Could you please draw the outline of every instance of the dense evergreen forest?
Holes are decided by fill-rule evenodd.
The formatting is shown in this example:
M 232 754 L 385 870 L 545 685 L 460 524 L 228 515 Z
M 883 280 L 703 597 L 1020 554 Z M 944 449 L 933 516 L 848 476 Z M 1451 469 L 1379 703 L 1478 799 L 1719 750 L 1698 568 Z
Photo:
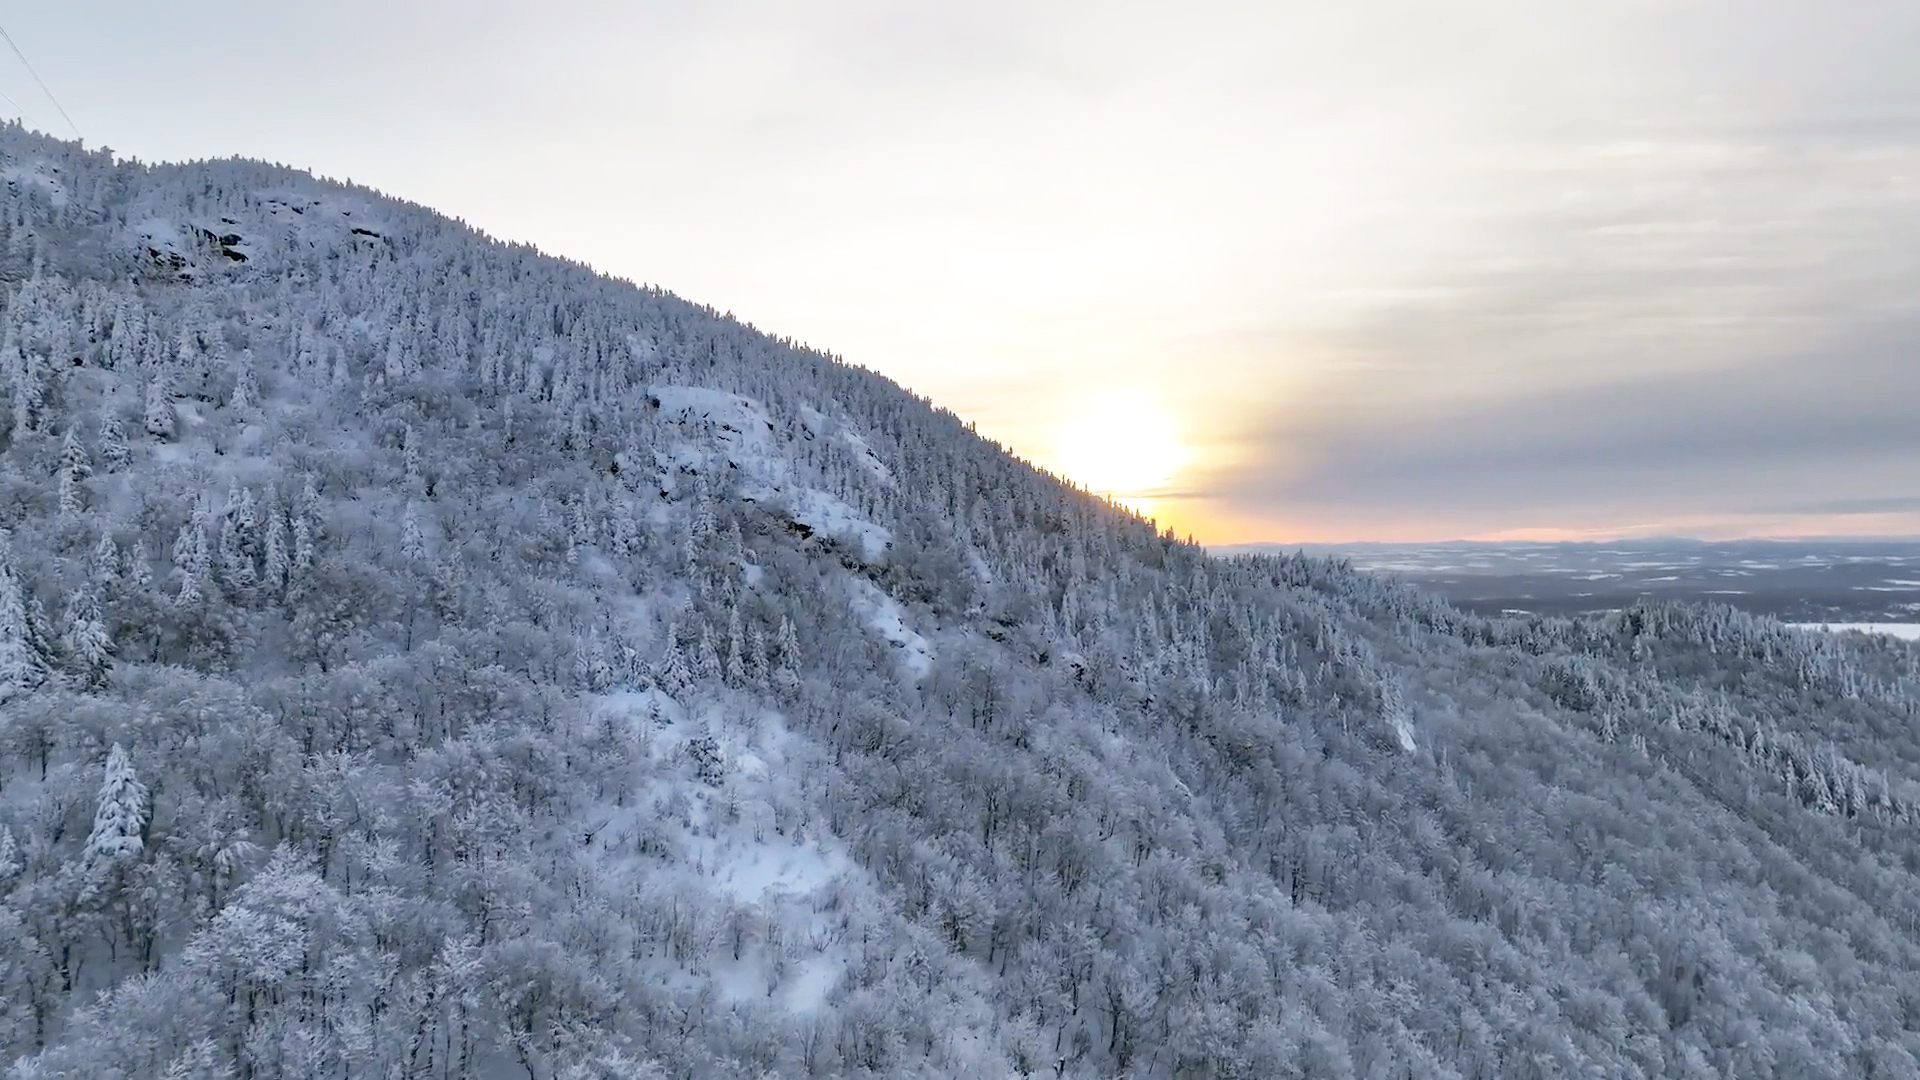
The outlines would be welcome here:
M 0 139 L 0 1064 L 13 1077 L 737 1078 L 970 1077 L 1139 1078 L 1920 1077 L 1920 650 L 1896 641 L 1811 634 L 1719 607 L 1644 604 L 1592 620 L 1484 618 L 1325 558 L 1211 555 L 1010 456 L 956 418 L 877 376 L 663 292 L 612 279 L 370 191 L 251 161 L 148 166 L 13 128 Z

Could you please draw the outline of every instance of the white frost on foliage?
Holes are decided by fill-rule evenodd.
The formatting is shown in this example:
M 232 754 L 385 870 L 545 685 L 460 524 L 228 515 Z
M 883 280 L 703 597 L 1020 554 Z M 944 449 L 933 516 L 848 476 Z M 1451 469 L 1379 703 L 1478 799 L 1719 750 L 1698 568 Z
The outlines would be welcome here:
M 62 207 L 68 203 L 68 192 L 66 187 L 55 175 L 57 168 L 42 161 L 12 163 L 0 169 L 0 179 L 25 187 L 37 187 L 44 191 L 53 206 Z

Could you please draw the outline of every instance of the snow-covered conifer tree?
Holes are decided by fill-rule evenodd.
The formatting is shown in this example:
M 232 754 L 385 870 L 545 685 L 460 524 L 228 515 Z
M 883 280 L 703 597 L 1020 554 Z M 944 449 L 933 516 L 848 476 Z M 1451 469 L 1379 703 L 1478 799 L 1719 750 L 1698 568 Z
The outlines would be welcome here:
M 131 454 L 118 418 L 110 413 L 102 417 L 99 429 L 99 453 L 101 460 L 109 471 L 117 471 L 124 468 L 130 463 Z
M 242 350 L 236 362 L 234 386 L 228 404 L 235 414 L 244 418 L 250 415 L 258 402 L 259 394 L 253 354 L 250 348 Z
M 40 360 L 37 354 L 30 351 L 23 353 L 10 330 L 6 343 L 0 346 L 0 364 L 11 377 L 11 398 L 15 429 L 22 432 L 32 430 L 40 415 L 44 402 L 44 391 Z
M 62 471 L 76 481 L 84 481 L 93 474 L 92 462 L 75 426 L 69 426 L 63 439 L 60 460 Z
M 315 556 L 314 539 L 314 528 L 319 499 L 313 478 L 310 473 L 305 480 L 292 512 L 293 547 L 291 568 L 294 575 L 303 575 L 312 568 Z
M 263 512 L 265 516 L 264 539 L 264 565 L 265 581 L 268 587 L 275 590 L 283 588 L 287 583 L 292 563 L 285 517 L 274 488 L 270 485 L 263 501 Z
M 688 550 L 687 557 L 690 565 L 696 563 L 704 552 L 705 545 L 716 530 L 716 519 L 704 476 L 697 476 L 692 499 L 687 540 Z
M 187 326 L 182 326 L 176 337 L 172 358 L 178 372 L 191 373 L 195 370 L 201 359 L 201 351 L 193 333 Z
M 742 686 L 746 684 L 747 676 L 744 637 L 737 605 L 729 605 L 728 650 L 725 669 L 727 680 L 731 685 Z
M 703 682 L 709 682 L 719 679 L 721 672 L 721 662 L 713 638 L 711 627 L 703 621 L 701 625 L 701 634 L 697 648 L 694 673 L 697 679 Z
M 169 386 L 169 373 L 163 369 L 153 373 L 146 387 L 144 421 L 147 434 L 163 440 L 171 439 L 175 435 L 176 419 Z
M 730 521 L 724 539 L 724 557 L 731 563 L 737 566 L 745 564 L 745 544 L 737 521 Z
M 614 670 L 601 636 L 598 632 L 589 632 L 577 647 L 575 653 L 575 678 L 580 685 L 595 693 L 604 692 L 613 684 Z
M 679 635 L 677 625 L 670 623 L 667 628 L 664 640 L 663 654 L 656 677 L 657 681 L 670 695 L 682 695 L 691 685 L 693 677 L 678 639 Z
M 747 652 L 746 663 L 748 684 L 755 689 L 764 691 L 768 685 L 768 677 L 765 634 L 757 623 L 750 627 L 747 636 Z
M 240 488 L 236 480 L 230 484 L 225 510 L 220 519 L 217 547 L 219 570 L 226 584 L 244 596 L 258 581 L 254 558 L 256 527 L 256 508 L 251 491 Z
M 33 690 L 45 681 L 47 670 L 45 658 L 35 644 L 27 603 L 12 564 L 10 539 L 0 530 L 0 704 Z
M 303 515 L 293 518 L 293 552 L 291 562 L 291 570 L 294 575 L 301 575 L 312 568 L 314 557 L 314 550 L 312 530 L 308 518 Z
M 7 883 L 23 868 L 17 843 L 10 827 L 0 823 L 0 885 Z
M 105 684 L 107 673 L 111 665 L 112 641 L 104 623 L 98 601 L 91 586 L 82 586 L 70 595 L 63 621 L 62 642 L 69 666 L 78 684 L 87 689 L 97 689 Z
M 413 501 L 409 500 L 403 512 L 401 538 L 401 552 L 404 557 L 411 560 L 423 559 L 426 555 L 425 538 L 420 524 L 418 507 Z
M 184 524 L 176 535 L 172 548 L 172 556 L 175 572 L 180 580 L 180 588 L 174 600 L 178 606 L 189 606 L 203 597 L 208 584 L 208 575 L 212 567 L 212 554 L 208 537 L 209 515 L 203 501 L 188 522 Z
M 128 554 L 127 563 L 127 578 L 138 589 L 142 591 L 150 590 L 152 583 L 151 555 L 143 538 L 137 538 Z
M 121 561 L 119 549 L 110 531 L 103 529 L 91 553 L 89 560 L 89 572 L 103 587 L 110 588 L 121 576 Z
M 79 514 L 83 508 L 80 486 L 70 471 L 62 470 L 58 483 L 58 508 L 62 516 L 70 517 Z
M 111 746 L 105 765 L 105 776 L 99 792 L 93 824 L 84 848 L 89 859 L 115 861 L 136 856 L 142 851 L 149 809 L 147 789 L 137 778 L 127 752 L 118 741 Z
M 799 686 L 798 666 L 800 661 L 797 634 L 790 618 L 783 615 L 775 642 L 777 657 L 772 677 L 775 689 L 784 694 L 792 694 Z

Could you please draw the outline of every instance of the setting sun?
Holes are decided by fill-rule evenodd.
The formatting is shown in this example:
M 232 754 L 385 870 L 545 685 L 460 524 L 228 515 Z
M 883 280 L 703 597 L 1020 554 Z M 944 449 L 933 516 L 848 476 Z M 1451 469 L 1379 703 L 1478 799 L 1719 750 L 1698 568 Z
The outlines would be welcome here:
M 1087 400 L 1059 431 L 1055 458 L 1062 473 L 1075 482 L 1142 512 L 1163 492 L 1190 456 L 1173 420 L 1164 407 L 1148 395 L 1134 391 L 1109 391 Z

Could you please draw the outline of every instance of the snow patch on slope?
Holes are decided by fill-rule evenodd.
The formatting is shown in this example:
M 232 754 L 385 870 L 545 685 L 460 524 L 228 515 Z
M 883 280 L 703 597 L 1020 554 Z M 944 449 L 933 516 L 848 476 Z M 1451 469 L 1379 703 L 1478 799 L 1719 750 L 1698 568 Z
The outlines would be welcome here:
M 985 587 L 998 583 L 992 569 L 978 549 L 970 548 L 967 553 L 967 559 L 969 567 L 978 582 Z
M 865 562 L 879 561 L 891 544 L 891 531 L 861 516 L 855 509 L 823 492 L 808 488 L 798 488 L 784 494 L 789 519 L 815 533 L 853 542 Z
M 356 244 L 382 241 L 390 228 L 372 206 L 354 199 L 337 195 L 315 197 L 312 193 L 292 190 L 261 192 L 261 206 L 273 220 L 275 229 L 289 230 L 315 248 L 321 244 Z
M 774 445 L 773 424 L 760 402 L 713 388 L 656 384 L 648 388 L 648 400 L 659 409 L 659 421 L 675 432 L 662 452 L 663 486 L 671 491 L 678 471 L 716 476 L 731 476 L 739 481 L 743 492 L 783 488 L 789 479 L 790 466 Z
M 836 437 L 849 448 L 857 462 L 880 482 L 891 487 L 893 481 L 893 473 L 866 440 L 846 423 L 834 421 L 813 407 L 804 405 L 800 407 L 802 424 L 808 438 Z
M 663 421 L 680 424 L 698 421 L 712 425 L 723 441 L 742 443 L 750 433 L 758 440 L 773 428 L 762 405 L 750 399 L 714 388 L 676 385 L 656 385 L 649 388 L 649 396 L 661 411 Z
M 764 405 L 752 399 L 713 388 L 662 384 L 648 387 L 648 396 L 658 409 L 660 422 L 678 433 L 658 455 L 663 490 L 672 490 L 680 472 L 729 477 L 738 483 L 738 495 L 749 501 L 783 507 L 789 521 L 804 528 L 805 532 L 849 542 L 861 559 L 869 563 L 881 560 L 891 543 L 892 533 L 837 497 L 794 482 L 792 462 L 781 451 L 775 427 Z M 807 423 L 825 426 L 825 417 L 808 406 L 801 411 Z
M 1418 749 L 1410 719 L 1403 715 L 1397 715 L 1391 718 L 1391 723 L 1398 742 L 1402 750 L 1407 753 L 1414 753 Z
M 891 472 L 863 437 L 843 429 L 841 436 L 854 452 L 857 461 L 884 484 L 891 485 L 893 478 Z
M 797 823 L 795 773 L 805 766 L 791 759 L 800 742 L 773 712 L 746 721 L 721 709 L 689 710 L 658 690 L 607 695 L 595 704 L 600 715 L 635 725 L 648 750 L 639 771 L 640 793 L 623 805 L 602 805 L 589 812 L 582 831 L 615 890 L 631 890 L 685 910 L 712 913 L 709 946 L 696 958 L 653 957 L 663 979 L 695 989 L 710 987 L 718 999 L 733 1005 L 759 1001 L 799 1016 L 819 1011 L 852 962 L 856 923 L 887 909 L 878 886 L 833 835 Z M 716 783 L 689 773 L 686 763 L 695 754 L 708 756 L 721 774 Z M 730 940 L 736 927 L 744 927 L 737 954 Z
M 177 259 L 184 263 L 189 259 L 190 248 L 181 229 L 173 222 L 160 218 L 150 218 L 140 224 L 136 230 L 140 242 L 148 249 L 149 253 Z
M 853 610 L 867 628 L 877 634 L 899 653 L 902 664 L 916 679 L 923 678 L 930 672 L 934 654 L 931 646 L 924 637 L 911 629 L 906 623 L 902 609 L 896 600 L 865 579 L 855 579 L 851 603 Z

